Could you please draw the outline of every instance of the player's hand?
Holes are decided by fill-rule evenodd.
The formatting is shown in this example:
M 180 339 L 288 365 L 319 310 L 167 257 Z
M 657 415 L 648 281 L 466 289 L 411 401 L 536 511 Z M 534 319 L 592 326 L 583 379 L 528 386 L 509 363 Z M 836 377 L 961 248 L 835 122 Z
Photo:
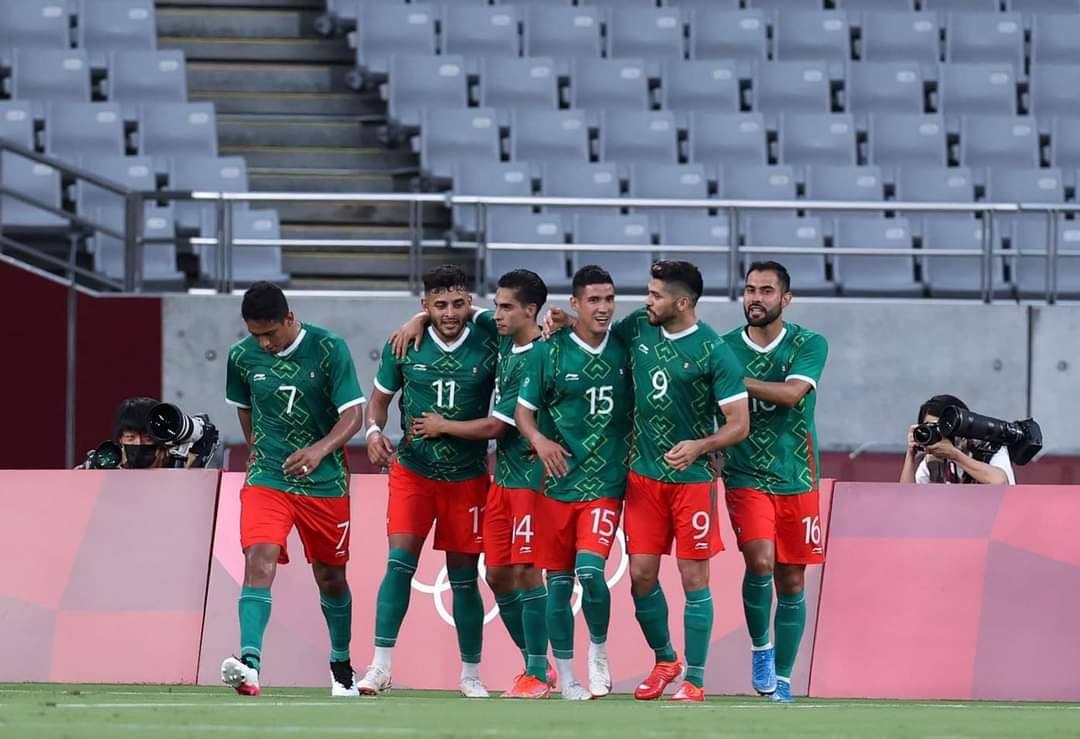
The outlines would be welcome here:
M 394 448 L 391 442 L 380 432 L 374 432 L 367 438 L 367 449 L 370 463 L 379 468 L 389 467 L 394 452 Z
M 549 309 L 545 315 L 542 328 L 542 335 L 546 340 L 553 334 L 572 324 L 569 316 L 563 309 L 556 307 Z
M 678 443 L 669 450 L 664 456 L 665 461 L 674 469 L 680 471 L 687 469 L 701 456 L 704 451 L 704 446 L 700 440 L 686 440 Z
M 540 435 L 533 444 L 537 457 L 542 461 L 547 475 L 556 478 L 566 475 L 568 470 L 566 459 L 573 455 L 560 445 Z
M 419 349 L 422 337 L 428 322 L 426 314 L 418 314 L 403 324 L 391 334 L 390 339 L 391 348 L 396 358 L 400 360 L 405 358 L 411 344 L 414 349 Z
M 313 445 L 298 450 L 290 455 L 285 461 L 282 468 L 285 474 L 289 476 L 302 478 L 308 476 L 312 473 L 327 454 L 326 450 L 317 445 Z
M 411 423 L 412 435 L 427 439 L 432 439 L 440 437 L 446 433 L 446 419 L 440 414 L 429 412 L 424 412 L 421 417 L 413 418 Z

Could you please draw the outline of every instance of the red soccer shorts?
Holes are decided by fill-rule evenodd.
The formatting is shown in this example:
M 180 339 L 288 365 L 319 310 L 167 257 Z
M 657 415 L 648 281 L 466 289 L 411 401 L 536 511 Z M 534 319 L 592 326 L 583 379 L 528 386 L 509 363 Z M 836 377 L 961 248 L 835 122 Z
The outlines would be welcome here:
M 436 524 L 433 547 L 438 550 L 474 554 L 483 552 L 483 522 L 489 479 L 486 475 L 463 481 L 438 481 L 429 479 L 396 462 L 390 467 L 387 524 L 387 534 L 411 534 L 425 539 L 434 523 Z
M 483 520 L 483 538 L 485 562 L 487 566 L 507 566 L 532 563 L 534 556 L 534 503 L 538 494 L 530 489 L 508 488 L 492 483 L 488 491 Z
M 724 550 L 717 521 L 714 483 L 669 483 L 653 480 L 630 470 L 627 481 L 625 527 L 629 554 L 645 554 L 658 555 L 669 554 L 674 539 L 677 559 L 692 560 L 705 560 Z
M 749 541 L 763 539 L 774 540 L 776 549 L 776 562 L 783 564 L 820 564 L 824 562 L 824 547 L 819 515 L 819 494 L 817 490 L 795 495 L 775 495 L 749 488 L 727 490 L 726 499 L 731 520 L 740 549 Z
M 573 570 L 577 552 L 588 551 L 607 558 L 616 537 L 622 505 L 620 499 L 604 498 L 580 502 L 561 502 L 542 495 L 536 495 L 534 518 L 538 532 L 535 565 L 549 571 Z
M 288 564 L 287 538 L 294 524 L 299 534 L 307 561 L 333 565 L 343 565 L 349 560 L 350 526 L 350 505 L 348 496 L 329 498 L 302 496 L 283 492 L 268 487 L 245 485 L 240 492 L 241 509 L 240 514 L 241 546 L 244 551 L 255 544 L 275 544 L 281 547 L 278 563 Z

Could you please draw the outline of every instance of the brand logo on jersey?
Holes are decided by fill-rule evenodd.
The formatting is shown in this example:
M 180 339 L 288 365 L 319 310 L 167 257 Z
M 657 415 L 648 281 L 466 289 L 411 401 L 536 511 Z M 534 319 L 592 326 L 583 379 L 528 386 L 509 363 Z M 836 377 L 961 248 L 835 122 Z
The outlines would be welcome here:
M 642 353 L 647 355 L 649 352 L 649 347 L 644 344 L 640 344 L 639 343 L 638 348 Z
M 475 374 L 479 373 L 478 372 L 478 368 L 477 367 L 473 367 L 472 369 L 472 373 Z
M 567 373 L 564 379 L 567 381 L 575 381 L 579 380 L 579 375 L 575 373 Z
M 624 368 L 619 368 L 619 370 L 618 371 L 620 376 L 624 375 L 625 373 L 625 372 Z
M 423 364 L 413 364 L 413 369 L 417 371 L 425 371 L 427 370 L 427 366 Z
M 266 379 L 266 375 L 263 373 L 257 373 L 253 375 L 253 381 L 262 381 Z
M 689 369 L 691 365 L 689 362 L 684 362 L 683 367 L 685 369 Z
M 706 550 L 709 548 L 709 544 L 705 542 L 698 542 L 695 546 L 695 550 Z
M 788 369 L 788 365 L 785 363 L 781 365 L 781 373 L 787 373 Z
M 313 371 L 309 373 L 309 378 L 313 380 L 316 378 L 316 375 Z

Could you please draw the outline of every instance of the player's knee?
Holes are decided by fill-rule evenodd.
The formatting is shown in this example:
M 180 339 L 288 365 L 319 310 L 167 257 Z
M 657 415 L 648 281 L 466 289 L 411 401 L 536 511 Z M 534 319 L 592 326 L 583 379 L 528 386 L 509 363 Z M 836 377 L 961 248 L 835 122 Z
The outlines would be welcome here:
M 709 575 L 708 560 L 679 560 L 679 566 L 684 592 L 694 592 L 708 587 L 709 583 Z
M 745 558 L 747 570 L 753 575 L 764 576 L 772 574 L 775 567 L 775 563 L 772 557 L 763 553 L 749 555 Z
M 489 567 L 486 572 L 485 579 L 488 585 L 495 594 L 503 594 L 508 593 L 514 590 L 516 586 L 514 569 L 507 567 Z
M 643 595 L 649 593 L 656 587 L 658 580 L 658 572 L 651 566 L 644 564 L 639 564 L 631 563 L 630 571 L 632 590 L 635 595 Z
M 787 595 L 795 595 L 804 591 L 805 579 L 805 570 L 803 567 L 783 566 L 778 568 L 774 578 L 776 586 L 778 592 Z
M 277 559 L 276 555 L 270 557 L 268 552 L 257 547 L 253 547 L 247 551 L 245 558 L 245 584 L 254 587 L 269 587 L 273 580 L 276 568 Z
M 344 567 L 330 567 L 324 566 L 315 568 L 315 576 L 320 592 L 335 598 L 338 598 L 344 595 L 348 588 Z

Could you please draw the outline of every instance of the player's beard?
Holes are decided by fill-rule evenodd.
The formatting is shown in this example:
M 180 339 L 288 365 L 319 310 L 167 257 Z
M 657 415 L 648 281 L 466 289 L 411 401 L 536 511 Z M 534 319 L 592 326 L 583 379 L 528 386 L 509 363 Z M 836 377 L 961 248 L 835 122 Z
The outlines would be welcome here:
M 675 317 L 673 313 L 665 315 L 656 312 L 651 308 L 647 308 L 647 316 L 651 325 L 656 326 L 662 326 Z
M 781 317 L 782 313 L 782 306 L 778 304 L 774 309 L 770 310 L 759 304 L 756 306 L 752 305 L 750 306 L 744 306 L 744 315 L 749 326 L 758 327 L 758 328 L 768 326 Z M 764 312 L 755 318 L 751 316 L 751 307 L 760 307 Z

